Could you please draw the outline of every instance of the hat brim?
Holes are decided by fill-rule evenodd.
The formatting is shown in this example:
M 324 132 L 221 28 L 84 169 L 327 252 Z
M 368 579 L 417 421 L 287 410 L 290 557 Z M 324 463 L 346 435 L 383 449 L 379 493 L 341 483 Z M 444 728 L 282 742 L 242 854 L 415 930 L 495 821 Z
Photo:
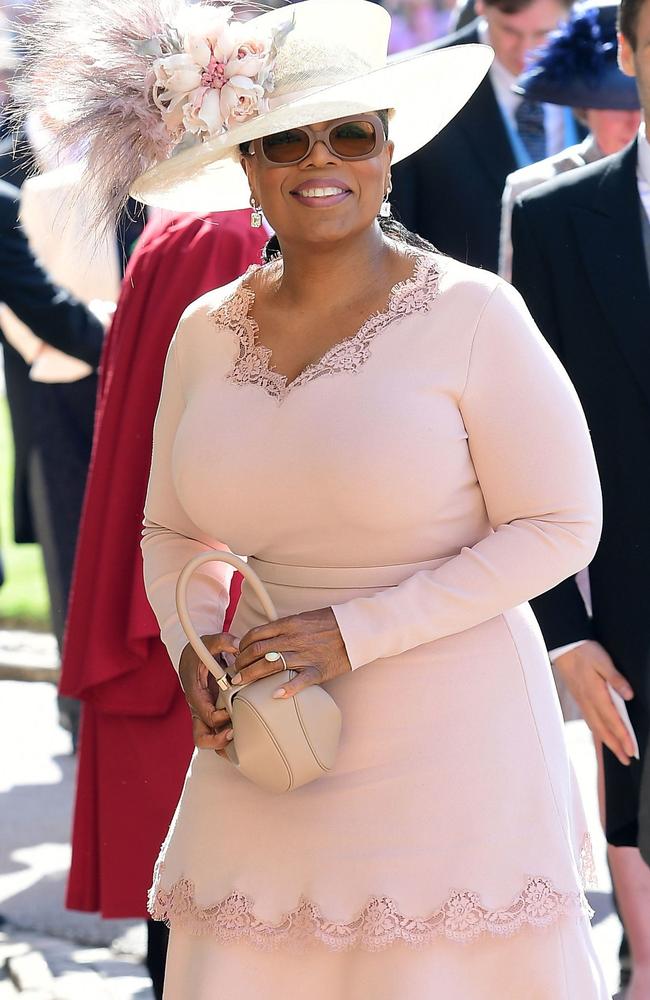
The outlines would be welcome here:
M 178 211 L 199 212 L 228 211 L 248 207 L 251 191 L 239 161 L 239 145 L 276 132 L 360 113 L 393 109 L 389 135 L 395 146 L 394 163 L 403 160 L 433 139 L 461 110 L 487 73 L 494 57 L 493 50 L 487 45 L 467 44 L 394 59 L 384 67 L 347 81 L 306 94 L 228 131 L 222 135 L 182 151 L 152 168 L 135 181 L 130 192 L 132 197 L 148 205 Z
M 543 68 L 534 68 L 521 78 L 518 84 L 513 87 L 514 92 L 530 100 L 580 109 L 615 110 L 638 110 L 641 106 L 635 79 L 624 75 L 613 62 L 592 82 L 576 76 L 570 79 L 555 80 L 545 73 Z

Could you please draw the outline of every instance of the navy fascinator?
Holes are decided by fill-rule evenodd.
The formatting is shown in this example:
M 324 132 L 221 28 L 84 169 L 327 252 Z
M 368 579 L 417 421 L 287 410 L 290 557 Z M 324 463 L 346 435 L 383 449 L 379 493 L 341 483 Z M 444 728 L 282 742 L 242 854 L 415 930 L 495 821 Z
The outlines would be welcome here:
M 635 80 L 623 74 L 617 65 L 617 4 L 596 5 L 592 2 L 575 6 L 566 24 L 550 35 L 548 41 L 531 66 L 522 75 L 512 90 L 528 99 L 575 108 L 617 110 L 632 110 L 640 107 Z

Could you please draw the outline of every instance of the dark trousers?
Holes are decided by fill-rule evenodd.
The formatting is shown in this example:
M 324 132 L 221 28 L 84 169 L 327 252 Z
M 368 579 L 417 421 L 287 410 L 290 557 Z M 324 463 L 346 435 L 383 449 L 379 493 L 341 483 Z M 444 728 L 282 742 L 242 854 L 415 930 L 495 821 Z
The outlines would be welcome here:
M 51 623 L 61 651 L 63 644 L 76 547 L 81 518 L 87 476 L 91 453 L 97 384 L 96 374 L 69 384 L 31 383 L 31 407 L 33 438 L 28 467 L 29 500 L 36 537 L 42 550 L 51 609 Z M 59 697 L 60 722 L 72 733 L 73 745 L 76 749 L 79 726 L 80 706 L 74 699 Z
M 169 930 L 164 922 L 148 920 L 147 924 L 148 936 L 146 966 L 152 981 L 153 992 L 156 1000 L 162 1000 L 163 993 L 164 975 L 169 937 Z

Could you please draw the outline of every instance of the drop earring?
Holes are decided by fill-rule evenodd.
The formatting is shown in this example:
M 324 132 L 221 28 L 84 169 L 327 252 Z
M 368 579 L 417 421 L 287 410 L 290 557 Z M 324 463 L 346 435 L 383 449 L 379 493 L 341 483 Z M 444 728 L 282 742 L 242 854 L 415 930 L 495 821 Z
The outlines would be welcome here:
M 388 219 L 391 217 L 392 207 L 389 198 L 390 198 L 391 188 L 389 188 L 386 193 L 384 200 L 381 205 L 379 214 L 380 218 L 384 219 Z
M 251 209 L 252 209 L 250 220 L 250 225 L 252 229 L 260 229 L 263 224 L 263 215 L 261 210 L 261 206 L 255 199 L 253 195 L 250 200 Z

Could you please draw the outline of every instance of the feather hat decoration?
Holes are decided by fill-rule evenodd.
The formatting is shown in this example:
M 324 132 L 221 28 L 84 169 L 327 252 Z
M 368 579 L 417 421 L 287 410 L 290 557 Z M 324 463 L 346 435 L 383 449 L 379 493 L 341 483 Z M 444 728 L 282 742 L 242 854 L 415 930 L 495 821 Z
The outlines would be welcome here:
M 270 38 L 258 38 L 237 15 L 261 12 L 261 4 L 193 3 L 189 0 L 59 0 L 43 0 L 37 19 L 22 32 L 26 69 L 16 87 L 20 114 L 48 108 L 54 98 L 62 112 L 53 143 L 60 150 L 84 150 L 87 159 L 88 183 L 85 194 L 90 196 L 97 222 L 115 218 L 125 204 L 133 181 L 156 163 L 166 160 L 178 149 L 198 144 L 263 111 L 273 87 L 273 66 L 278 46 L 290 23 Z
M 220 211 L 247 207 L 251 193 L 240 160 L 240 147 L 275 132 L 362 113 L 390 108 L 395 163 L 430 141 L 464 105 L 486 73 L 494 55 L 488 46 L 466 45 L 446 50 L 408 53 L 395 60 L 387 59 L 391 19 L 384 8 L 368 0 L 302 0 L 267 11 L 258 3 L 237 4 L 184 0 L 38 0 L 39 15 L 26 34 L 27 70 L 20 89 L 23 110 L 46 108 L 53 98 L 67 110 L 56 141 L 66 149 L 85 148 L 89 174 L 83 197 L 96 204 L 96 218 L 106 221 L 115 216 L 129 194 L 140 201 L 176 211 Z M 436 102 L 422 115 L 421 94 L 436 93 Z
M 576 5 L 566 23 L 550 35 L 547 43 L 513 89 L 527 99 L 577 108 L 594 109 L 633 110 L 640 106 L 634 79 L 624 75 L 617 65 L 617 4 L 587 2 Z

